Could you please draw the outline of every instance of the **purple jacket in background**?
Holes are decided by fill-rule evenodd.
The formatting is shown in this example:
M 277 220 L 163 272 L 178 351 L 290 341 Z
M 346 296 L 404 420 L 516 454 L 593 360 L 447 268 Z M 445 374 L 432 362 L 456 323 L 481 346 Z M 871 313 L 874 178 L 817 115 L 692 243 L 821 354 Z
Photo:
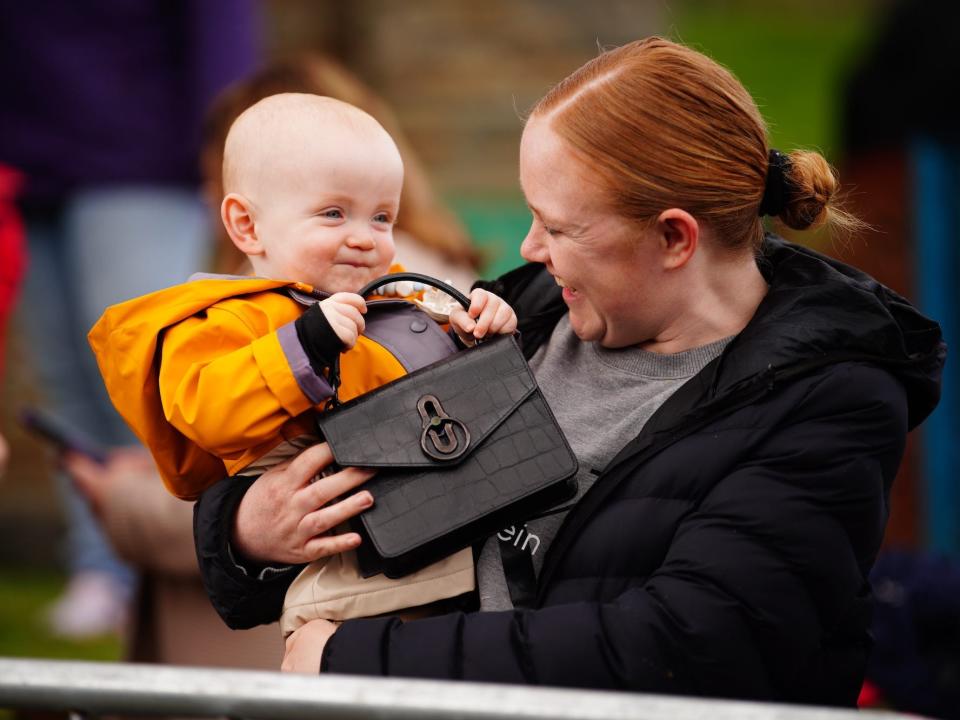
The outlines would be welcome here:
M 210 100 L 229 83 L 251 72 L 258 58 L 258 18 L 256 0 L 86 0 L 80 3 L 53 0 L 0 3 L 0 162 L 19 168 L 27 178 L 23 199 L 26 204 L 52 204 L 75 188 L 122 183 L 196 184 L 199 178 L 198 163 L 201 118 Z

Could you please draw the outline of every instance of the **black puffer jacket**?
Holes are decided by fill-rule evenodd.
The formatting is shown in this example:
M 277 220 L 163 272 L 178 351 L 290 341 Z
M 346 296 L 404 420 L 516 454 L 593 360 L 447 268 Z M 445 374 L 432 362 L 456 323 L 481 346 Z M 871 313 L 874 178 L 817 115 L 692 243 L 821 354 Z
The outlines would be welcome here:
M 945 350 L 937 324 L 920 316 L 907 302 L 856 270 L 769 236 L 760 263 L 771 289 L 751 321 L 718 358 L 673 396 L 613 460 L 566 519 L 545 560 L 535 609 L 495 613 L 456 613 L 402 624 L 391 618 L 348 621 L 335 633 L 324 653 L 324 671 L 600 688 L 846 705 L 855 703 L 869 649 L 870 589 L 866 578 L 882 540 L 890 488 L 901 457 L 907 430 L 922 421 L 936 405 Z M 288 579 L 254 582 L 230 566 L 225 549 L 227 521 L 246 486 L 231 480 L 213 487 L 198 505 L 197 524 L 202 571 L 220 613 L 235 627 L 275 619 Z M 554 283 L 539 265 L 520 268 L 490 285 L 517 308 L 528 355 L 544 342 L 565 310 Z

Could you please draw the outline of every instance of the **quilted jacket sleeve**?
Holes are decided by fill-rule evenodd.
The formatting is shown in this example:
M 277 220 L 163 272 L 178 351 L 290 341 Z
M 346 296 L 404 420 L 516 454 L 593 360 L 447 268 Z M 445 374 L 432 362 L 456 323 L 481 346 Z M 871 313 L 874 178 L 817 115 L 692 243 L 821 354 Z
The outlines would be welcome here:
M 792 677 L 807 675 L 821 645 L 839 632 L 866 638 L 865 627 L 844 627 L 853 605 L 867 601 L 866 575 L 880 543 L 886 518 L 886 494 L 902 454 L 906 431 L 906 399 L 903 389 L 887 372 L 850 364 L 811 381 L 804 399 L 791 413 L 792 423 L 771 435 L 763 450 L 735 465 L 681 522 L 658 570 L 609 602 L 594 602 L 588 587 L 582 601 L 523 611 L 450 615 L 403 623 L 394 618 L 355 620 L 344 623 L 325 647 L 322 670 L 356 674 L 391 675 L 741 697 L 782 697 L 787 687 L 803 698 L 803 689 L 791 685 Z M 858 660 L 821 670 L 823 674 L 861 672 Z M 848 689 L 851 677 L 826 679 Z M 598 548 L 597 567 L 603 567 L 604 548 Z
M 245 566 L 232 557 L 229 548 L 230 528 L 239 503 L 255 479 L 250 477 L 224 478 L 202 493 L 194 508 L 194 537 L 198 563 L 203 584 L 214 608 L 227 625 L 233 629 L 245 629 L 279 620 L 286 591 L 303 566 L 299 565 L 274 568 Z

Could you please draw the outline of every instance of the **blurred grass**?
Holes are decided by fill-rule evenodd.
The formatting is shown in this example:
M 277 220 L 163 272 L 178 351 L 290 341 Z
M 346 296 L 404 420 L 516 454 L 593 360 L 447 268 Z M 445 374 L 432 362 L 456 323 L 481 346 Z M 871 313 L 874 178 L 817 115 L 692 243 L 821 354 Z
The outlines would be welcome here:
M 65 578 L 53 570 L 37 570 L 5 566 L 0 568 L 0 656 L 60 659 L 115 660 L 120 658 L 121 649 L 119 639 L 113 636 L 106 636 L 84 641 L 72 641 L 53 636 L 47 629 L 44 616 L 47 609 L 64 588 Z
M 779 0 L 775 2 L 752 0 L 687 0 L 664 4 L 665 35 L 698 49 L 730 69 L 751 92 L 768 124 L 771 144 L 786 151 L 799 148 L 818 149 L 834 164 L 840 160 L 840 121 L 843 84 L 857 57 L 872 36 L 881 6 L 870 0 Z M 518 187 L 517 194 L 499 198 L 453 198 L 452 203 L 490 259 L 483 273 L 492 278 L 522 263 L 518 248 L 531 221 Z M 825 240 L 810 233 L 793 238 L 817 247 Z
M 487 261 L 481 273 L 483 277 L 490 278 L 496 277 L 523 263 L 519 253 L 519 246 L 529 227 L 532 218 L 518 189 L 517 196 L 498 198 L 454 198 L 451 203 L 454 209 L 467 226 L 476 244 L 486 256 Z

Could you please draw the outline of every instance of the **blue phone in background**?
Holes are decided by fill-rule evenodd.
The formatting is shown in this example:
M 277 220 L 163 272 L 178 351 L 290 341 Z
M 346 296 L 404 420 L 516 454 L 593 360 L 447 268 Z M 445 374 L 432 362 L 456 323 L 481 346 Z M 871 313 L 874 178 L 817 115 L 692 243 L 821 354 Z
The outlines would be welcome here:
M 18 418 L 22 427 L 34 435 L 52 444 L 61 452 L 73 452 L 83 455 L 100 464 L 105 464 L 107 457 L 106 449 L 80 431 L 45 411 L 36 408 L 29 407 L 21 409 Z

